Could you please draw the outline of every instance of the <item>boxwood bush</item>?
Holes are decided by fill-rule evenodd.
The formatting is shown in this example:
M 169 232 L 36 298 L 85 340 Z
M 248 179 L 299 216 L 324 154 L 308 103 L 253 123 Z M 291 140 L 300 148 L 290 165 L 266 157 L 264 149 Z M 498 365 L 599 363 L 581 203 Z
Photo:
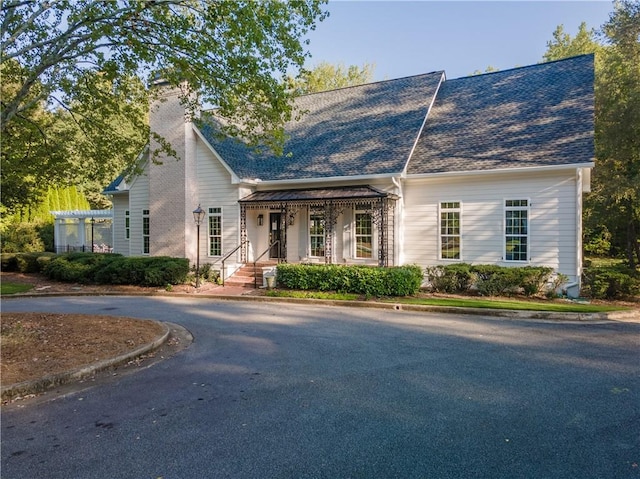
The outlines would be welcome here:
M 42 271 L 47 262 L 56 256 L 54 253 L 44 252 L 29 252 L 27 253 L 2 253 L 0 256 L 1 267 L 2 271 L 10 272 L 33 273 L 38 273 Z
M 593 299 L 622 299 L 640 295 L 640 272 L 627 267 L 619 266 L 588 267 L 584 270 L 583 275 L 582 294 Z
M 425 275 L 431 289 L 436 292 L 455 293 L 467 293 L 474 288 L 479 294 L 487 296 L 522 293 L 528 296 L 535 295 L 543 291 L 553 274 L 553 269 L 548 267 L 529 266 L 523 267 L 506 267 L 495 265 L 472 265 L 464 263 L 455 263 L 457 264 L 432 266 L 425 269 Z
M 189 260 L 182 258 L 160 257 L 127 257 L 117 254 L 71 253 L 57 256 L 44 267 L 44 273 L 52 279 L 69 282 L 109 284 L 125 284 L 147 286 L 165 286 L 169 284 L 180 284 L 185 282 L 189 269 Z
M 344 293 L 362 294 L 368 297 L 395 296 L 405 296 L 417 293 L 421 284 L 423 275 L 420 266 L 382 267 L 375 267 L 355 265 L 322 265 L 300 264 L 280 264 L 277 268 L 277 280 L 279 285 L 290 289 L 324 291 L 334 291 Z

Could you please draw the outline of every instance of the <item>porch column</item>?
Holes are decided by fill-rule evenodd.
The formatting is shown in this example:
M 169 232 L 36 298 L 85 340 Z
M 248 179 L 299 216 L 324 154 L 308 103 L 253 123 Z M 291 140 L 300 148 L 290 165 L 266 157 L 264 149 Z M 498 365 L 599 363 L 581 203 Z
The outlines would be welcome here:
M 248 257 L 247 246 L 247 239 L 246 216 L 246 206 L 241 203 L 240 206 L 240 235 L 241 247 L 240 251 L 241 255 L 240 263 L 246 263 Z
M 85 249 L 86 244 L 86 229 L 85 218 L 84 217 L 80 218 L 79 217 L 78 226 L 78 240 L 79 244 L 83 247 L 83 251 L 87 250 Z

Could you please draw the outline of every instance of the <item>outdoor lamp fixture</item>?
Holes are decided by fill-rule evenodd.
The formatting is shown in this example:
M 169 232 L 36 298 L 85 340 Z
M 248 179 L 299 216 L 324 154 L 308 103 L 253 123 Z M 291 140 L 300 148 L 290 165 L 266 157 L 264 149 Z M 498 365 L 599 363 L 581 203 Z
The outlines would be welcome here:
M 199 258 L 200 236 L 200 226 L 204 219 L 206 213 L 199 204 L 197 208 L 193 212 L 194 220 L 197 227 L 197 246 L 196 250 L 197 254 L 196 259 L 196 288 L 199 288 L 200 284 L 199 269 Z
M 259 214 L 257 217 L 257 225 L 262 227 L 264 218 L 263 214 Z

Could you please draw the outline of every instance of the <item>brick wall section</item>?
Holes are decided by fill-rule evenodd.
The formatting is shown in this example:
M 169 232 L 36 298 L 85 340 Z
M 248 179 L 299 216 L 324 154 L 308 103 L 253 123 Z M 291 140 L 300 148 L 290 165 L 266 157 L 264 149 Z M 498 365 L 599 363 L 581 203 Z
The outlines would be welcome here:
M 193 188 L 195 172 L 195 160 L 192 152 L 194 137 L 190 122 L 185 116 L 185 109 L 180 100 L 180 89 L 172 89 L 162 86 L 157 87 L 162 88 L 160 99 L 153 101 L 150 107 L 150 128 L 169 142 L 177 154 L 177 158 L 162 154 L 157 158 L 162 164 L 149 163 L 150 252 L 151 256 L 195 257 L 195 244 L 189 247 L 188 243 L 195 243 L 195 229 L 192 212 L 197 206 L 197 191 Z M 151 151 L 158 148 L 158 143 L 151 138 Z

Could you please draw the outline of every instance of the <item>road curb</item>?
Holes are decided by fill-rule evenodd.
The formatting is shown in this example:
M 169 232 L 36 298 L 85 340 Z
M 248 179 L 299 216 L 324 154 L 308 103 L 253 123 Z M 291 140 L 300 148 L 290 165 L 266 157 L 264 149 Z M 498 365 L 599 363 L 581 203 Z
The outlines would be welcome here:
M 125 364 L 137 358 L 162 346 L 167 340 L 170 334 L 170 329 L 167 324 L 159 321 L 149 320 L 142 321 L 151 321 L 159 325 L 163 328 L 164 332 L 154 340 L 131 351 L 116 357 L 103 360 L 62 373 L 54 374 L 37 379 L 8 385 L 0 388 L 1 401 L 7 401 L 19 397 L 41 393 L 61 385 L 90 377 L 101 371 L 120 365 Z
M 481 316 L 489 316 L 513 319 L 523 319 L 584 322 L 603 321 L 632 322 L 640 322 L 640 309 L 593 313 L 562 313 L 558 312 L 479 308 L 473 308 L 442 306 L 370 301 L 347 301 L 306 298 L 295 298 L 241 295 L 202 294 L 184 293 L 170 293 L 162 291 L 134 293 L 126 293 L 114 291 L 97 293 L 89 292 L 58 292 L 34 294 L 30 293 L 22 293 L 4 297 L 1 299 L 48 297 L 81 296 L 141 296 L 146 297 L 155 296 L 168 297 L 213 299 L 227 301 L 269 302 L 299 304 L 313 304 L 346 307 L 371 308 L 404 311 L 462 314 Z

